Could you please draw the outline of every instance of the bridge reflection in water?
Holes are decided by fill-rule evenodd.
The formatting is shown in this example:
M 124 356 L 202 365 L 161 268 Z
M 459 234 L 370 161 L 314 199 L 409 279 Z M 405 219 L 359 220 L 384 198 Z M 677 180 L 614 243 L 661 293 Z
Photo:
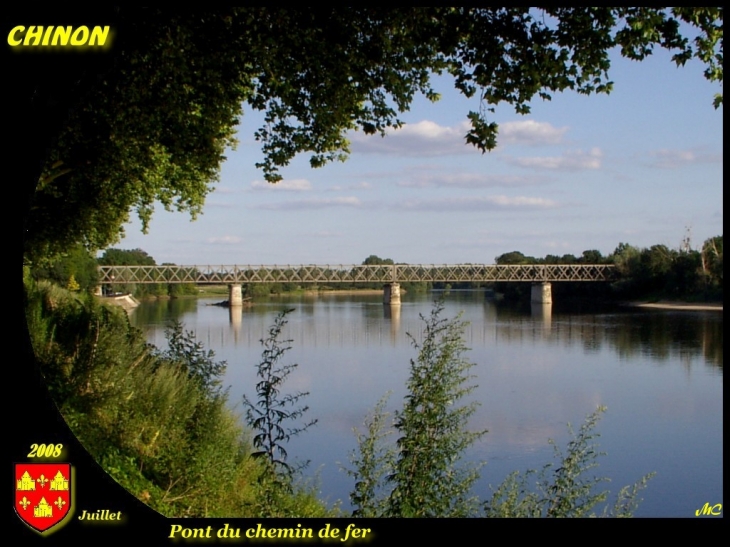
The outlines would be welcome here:
M 397 346 L 410 344 L 406 332 L 422 343 L 423 324 L 420 318 L 412 313 L 403 313 L 403 306 L 381 306 L 373 302 L 361 308 L 362 313 L 349 316 L 347 325 L 334 318 L 326 311 L 329 303 L 336 305 L 335 297 L 326 296 L 313 298 L 317 303 L 317 319 L 310 320 L 301 303 L 286 302 L 285 306 L 295 307 L 303 311 L 302 317 L 292 318 L 286 328 L 285 336 L 296 340 L 299 347 L 331 347 L 354 348 L 374 346 Z M 487 346 L 501 339 L 507 340 L 550 339 L 558 341 L 567 334 L 561 325 L 554 331 L 551 315 L 553 305 L 532 303 L 532 315 L 513 318 L 514 323 L 499 322 L 494 302 L 483 302 L 482 320 L 478 322 L 468 321 L 463 335 L 467 344 L 474 347 Z M 270 325 L 272 309 L 271 305 L 265 306 L 266 314 L 254 307 L 230 307 L 227 311 L 229 319 L 228 325 L 223 325 L 218 321 L 205 322 L 197 328 L 198 337 L 211 347 L 255 346 Z M 212 307 L 218 311 L 210 313 L 226 313 L 223 309 Z M 162 338 L 154 343 L 163 343 Z
M 464 334 L 466 345 L 474 349 L 491 347 L 501 343 L 532 345 L 536 343 L 567 347 L 579 346 L 592 353 L 607 347 L 613 348 L 623 359 L 640 353 L 661 361 L 677 354 L 687 359 L 702 355 L 706 361 L 722 368 L 723 358 L 722 315 L 715 312 L 695 313 L 644 311 L 613 313 L 566 313 L 552 314 L 553 306 L 532 303 L 530 313 L 518 312 L 509 307 L 496 306 L 494 302 L 484 299 L 483 292 L 464 291 L 465 306 L 472 311 L 464 318 L 468 321 Z M 266 300 L 251 307 L 225 309 L 205 305 L 205 300 L 185 299 L 144 303 L 131 312 L 131 323 L 149 329 L 148 325 L 162 325 L 171 318 L 177 318 L 196 330 L 198 339 L 214 348 L 258 347 L 260 338 L 267 332 L 274 314 L 283 307 L 295 307 L 297 311 L 288 324 L 284 335 L 295 340 L 298 348 L 333 348 L 404 347 L 410 345 L 406 332 L 421 342 L 423 325 L 416 311 L 421 304 L 417 300 L 394 307 L 381 305 L 372 297 L 326 294 L 322 296 Z M 158 328 L 150 341 L 161 347 L 165 345 L 164 330 Z M 228 314 L 227 321 L 220 323 L 220 314 Z M 348 308 L 345 322 L 342 316 L 342 307 Z M 167 309 L 163 317 L 156 312 Z

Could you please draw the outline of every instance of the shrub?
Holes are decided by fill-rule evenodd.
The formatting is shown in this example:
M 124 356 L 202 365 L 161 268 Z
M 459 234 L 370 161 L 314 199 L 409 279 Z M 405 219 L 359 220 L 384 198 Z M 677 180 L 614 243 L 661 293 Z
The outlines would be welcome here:
M 256 385 L 256 400 L 254 404 L 245 394 L 243 397 L 248 425 L 256 432 L 253 441 L 254 447 L 258 449 L 252 456 L 265 458 L 275 470 L 289 474 L 294 470 L 287 460 L 288 455 L 284 445 L 292 436 L 296 436 L 317 423 L 316 418 L 301 426 L 290 427 L 285 425 L 301 418 L 308 410 L 309 406 L 297 407 L 300 400 L 307 396 L 309 392 L 298 392 L 294 394 L 281 394 L 281 390 L 288 377 L 298 366 L 297 364 L 281 365 L 280 361 L 291 348 L 291 340 L 279 340 L 280 333 L 287 323 L 287 316 L 294 309 L 287 309 L 277 315 L 267 338 L 260 340 L 264 347 L 261 360 L 257 367 L 257 374 L 260 380 Z
M 594 430 L 601 414 L 605 411 L 606 407 L 599 407 L 596 411 L 588 415 L 576 435 L 569 423 L 568 428 L 573 438 L 568 444 L 566 455 L 552 442 L 559 465 L 547 464 L 539 473 L 530 469 L 522 475 L 517 471 L 512 473 L 494 490 L 492 498 L 484 504 L 485 515 L 489 517 L 577 517 L 598 516 L 593 510 L 608 499 L 609 492 L 597 490 L 600 484 L 610 480 L 604 477 L 589 476 L 590 470 L 598 466 L 597 459 L 602 453 L 596 451 L 597 446 L 592 440 L 599 436 Z M 648 474 L 633 485 L 621 489 L 612 508 L 605 505 L 601 516 L 630 517 L 638 506 L 638 494 L 654 474 Z M 532 486 L 529 481 L 533 475 L 538 479 Z
M 424 327 L 423 342 L 419 343 L 413 336 L 409 335 L 418 357 L 411 361 L 407 395 L 402 409 L 395 413 L 393 426 L 398 436 L 394 457 L 382 446 L 384 417 L 380 403 L 368 424 L 368 433 L 359 438 L 359 454 L 352 458 L 355 468 L 348 473 L 356 479 L 356 489 L 351 495 L 356 515 L 399 517 L 462 517 L 474 515 L 478 505 L 470 491 L 479 474 L 477 468 L 459 466 L 458 462 L 466 449 L 486 432 L 471 432 L 466 429 L 468 419 L 476 409 L 476 401 L 459 407 L 458 402 L 472 392 L 475 386 L 464 385 L 471 379 L 467 372 L 474 365 L 463 356 L 467 350 L 463 341 L 464 322 L 459 318 L 450 320 L 442 318 L 443 300 L 438 300 L 428 318 L 422 316 Z M 387 498 L 379 498 L 378 491 L 384 491 Z
M 467 429 L 468 418 L 476 411 L 474 402 L 459 407 L 457 403 L 475 388 L 466 384 L 470 378 L 468 371 L 474 365 L 463 357 L 466 348 L 463 341 L 464 321 L 442 319 L 443 301 L 437 301 L 429 318 L 422 318 L 425 324 L 423 340 L 420 344 L 411 336 L 411 340 L 418 353 L 417 359 L 412 361 L 407 393 L 402 410 L 396 411 L 392 426 L 398 437 L 395 447 L 389 445 L 389 415 L 384 412 L 385 399 L 381 400 L 365 421 L 366 433 L 357 433 L 358 448 L 349 456 L 353 467 L 345 471 L 356 480 L 350 496 L 355 517 L 474 517 L 482 514 L 489 517 L 575 517 L 596 516 L 594 509 L 607 500 L 609 493 L 597 487 L 609 479 L 589 475 L 590 471 L 598 465 L 594 430 L 604 407 L 589 415 L 577 433 L 568 426 L 573 438 L 569 443 L 565 454 L 554 444 L 559 465 L 548 464 L 540 471 L 513 472 L 494 491 L 490 500 L 482 503 L 470 492 L 479 475 L 478 467 L 463 467 L 458 463 L 465 450 L 487 431 L 471 432 Z M 638 494 L 652 477 L 650 473 L 633 485 L 620 489 L 613 507 L 605 506 L 600 516 L 631 517 L 638 504 Z M 533 477 L 538 478 L 533 486 L 530 482 Z

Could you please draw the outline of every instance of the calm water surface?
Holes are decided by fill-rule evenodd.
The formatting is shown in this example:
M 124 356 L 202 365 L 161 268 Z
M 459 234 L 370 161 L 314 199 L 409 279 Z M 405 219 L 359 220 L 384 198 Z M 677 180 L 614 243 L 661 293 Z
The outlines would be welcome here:
M 605 451 L 596 474 L 612 478 L 605 487 L 613 493 L 650 472 L 657 472 L 644 492 L 637 516 L 690 517 L 706 503 L 723 503 L 723 349 L 722 312 L 626 311 L 562 311 L 556 302 L 552 309 L 498 307 L 480 292 L 454 292 L 446 297 L 445 318 L 461 314 L 469 323 L 465 335 L 477 387 L 471 396 L 481 405 L 469 424 L 472 429 L 489 431 L 467 454 L 467 460 L 486 462 L 476 492 L 485 499 L 510 471 L 542 468 L 555 454 L 547 439 L 552 439 L 563 448 L 569 438 L 566 423 L 578 426 L 599 404 L 609 407 L 598 425 L 600 451 Z M 261 355 L 260 341 L 280 309 L 294 308 L 283 336 L 293 340 L 286 363 L 299 363 L 283 391 L 310 391 L 308 416 L 320 422 L 288 445 L 290 457 L 311 461 L 308 473 L 318 478 L 322 498 L 348 508 L 352 480 L 341 469 L 356 444 L 353 431 L 383 395 L 390 391 L 389 410 L 400 408 L 411 360 L 416 354 L 406 333 L 420 340 L 423 324 L 418 315 L 430 313 L 433 295 L 406 295 L 400 309 L 383 306 L 380 296 L 324 295 L 274 298 L 257 302 L 252 307 L 237 311 L 209 305 L 219 299 L 189 299 L 144 303 L 132 313 L 132 323 L 146 331 L 150 342 L 165 347 L 164 327 L 169 320 L 177 318 L 228 365 L 224 381 L 230 388 L 230 404 L 242 412 L 242 394 L 255 398 L 256 365 Z

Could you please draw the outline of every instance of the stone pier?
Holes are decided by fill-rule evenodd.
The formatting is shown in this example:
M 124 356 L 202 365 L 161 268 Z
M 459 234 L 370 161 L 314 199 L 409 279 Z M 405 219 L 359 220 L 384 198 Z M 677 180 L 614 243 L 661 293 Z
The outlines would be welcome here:
M 234 306 L 239 307 L 243 306 L 242 288 L 241 284 L 229 284 L 229 306 L 234 307 Z
M 401 304 L 401 300 L 400 285 L 397 283 L 391 283 L 384 286 L 383 299 L 383 303 L 393 306 L 397 306 Z
M 552 300 L 551 283 L 547 282 L 542 282 L 540 283 L 533 283 L 531 287 L 531 302 L 543 304 L 552 304 Z

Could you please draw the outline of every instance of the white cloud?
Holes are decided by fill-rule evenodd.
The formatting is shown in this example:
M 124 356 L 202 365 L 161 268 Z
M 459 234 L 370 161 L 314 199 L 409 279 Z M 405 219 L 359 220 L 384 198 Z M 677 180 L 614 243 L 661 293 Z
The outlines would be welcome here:
M 325 189 L 327 191 L 335 191 L 358 190 L 367 190 L 372 189 L 372 185 L 365 181 L 361 181 L 363 182 L 355 183 L 351 184 L 342 186 L 343 185 L 335 185 Z
M 403 210 L 420 211 L 437 211 L 441 212 L 452 211 L 488 211 L 511 210 L 526 210 L 545 209 L 557 207 L 559 203 L 545 198 L 520 196 L 514 197 L 499 195 L 494 196 L 459 198 L 448 198 L 425 200 L 412 200 L 401 203 L 397 206 Z
M 214 193 L 219 194 L 234 194 L 238 192 L 236 189 L 225 186 L 218 186 L 214 188 Z
M 512 187 L 536 185 L 545 181 L 544 178 L 532 176 L 524 176 L 500 174 L 460 173 L 454 174 L 425 174 L 414 179 L 398 182 L 398 186 L 418 188 L 435 187 L 462 188 Z
M 258 206 L 259 208 L 271 210 L 301 210 L 318 209 L 343 206 L 348 207 L 358 207 L 363 204 L 359 198 L 352 196 L 346 197 L 329 198 L 313 199 L 306 199 L 289 201 L 278 203 L 271 203 Z
M 550 145 L 562 142 L 563 135 L 567 132 L 568 127 L 557 128 L 546 122 L 539 122 L 532 120 L 508 122 L 499 124 L 498 142 L 501 144 L 506 143 L 515 144 L 538 145 Z
M 428 120 L 424 120 L 419 122 L 405 125 L 398 129 L 389 131 L 385 137 L 377 135 L 366 135 L 358 132 L 350 135 L 353 152 L 387 154 L 405 156 L 437 156 L 478 152 L 473 146 L 466 144 L 464 138 L 470 127 L 467 121 L 455 126 L 445 127 Z
M 712 154 L 695 150 L 679 150 L 661 149 L 649 153 L 654 159 L 651 163 L 652 166 L 663 168 L 675 168 L 690 164 L 719 163 L 723 161 L 722 154 Z
M 588 153 L 581 150 L 569 151 L 560 156 L 532 157 L 510 157 L 506 160 L 512 164 L 522 167 L 540 170 L 573 171 L 577 171 L 591 169 L 599 169 L 601 166 L 601 161 L 603 154 L 599 148 L 594 147 Z
M 311 190 L 311 183 L 305 179 L 285 179 L 276 183 L 271 183 L 263 181 L 255 181 L 251 183 L 251 188 L 255 190 L 301 191 L 306 191 Z
M 216 237 L 209 238 L 205 241 L 210 244 L 222 244 L 226 245 L 237 244 L 243 240 L 240 237 L 227 235 L 228 236 Z
M 470 122 L 465 121 L 453 126 L 443 126 L 429 120 L 422 121 L 387 131 L 386 136 L 368 135 L 359 132 L 350 134 L 353 152 L 400 155 L 405 156 L 438 156 L 481 152 L 473 146 L 465 142 L 465 136 L 471 128 Z M 534 145 L 550 145 L 560 143 L 568 128 L 557 128 L 546 122 L 539 122 L 532 120 L 499 123 L 498 143 Z

